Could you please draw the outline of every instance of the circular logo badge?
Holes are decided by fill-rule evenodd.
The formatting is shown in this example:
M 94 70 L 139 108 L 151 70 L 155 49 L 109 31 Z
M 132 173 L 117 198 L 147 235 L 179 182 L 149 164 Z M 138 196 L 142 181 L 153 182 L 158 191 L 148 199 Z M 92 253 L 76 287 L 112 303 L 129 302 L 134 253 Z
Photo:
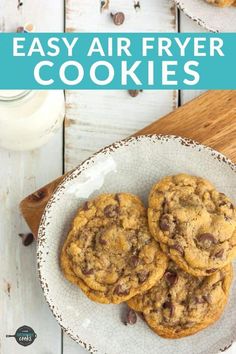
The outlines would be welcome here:
M 23 346 L 27 346 L 33 343 L 37 336 L 33 329 L 31 327 L 23 325 L 25 326 L 18 328 L 14 335 L 6 335 L 6 337 L 14 337 L 19 344 Z

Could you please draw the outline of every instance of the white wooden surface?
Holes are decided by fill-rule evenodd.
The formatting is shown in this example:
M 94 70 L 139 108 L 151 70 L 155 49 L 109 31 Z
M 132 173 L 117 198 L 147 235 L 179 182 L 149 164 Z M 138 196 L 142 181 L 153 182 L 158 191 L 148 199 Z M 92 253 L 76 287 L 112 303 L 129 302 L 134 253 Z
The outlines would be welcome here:
M 0 314 L 1 318 L 0 335 L 0 354 L 19 354 L 26 352 L 30 354 L 86 354 L 85 350 L 71 340 L 67 335 L 63 335 L 46 304 L 40 288 L 35 267 L 35 244 L 25 248 L 17 237 L 18 232 L 28 231 L 17 210 L 18 202 L 26 195 L 62 173 L 63 167 L 69 170 L 99 148 L 116 140 L 131 134 L 155 119 L 174 109 L 178 103 L 178 94 L 174 91 L 145 91 L 135 98 L 131 98 L 126 91 L 101 91 L 97 92 L 81 91 L 69 91 L 67 95 L 67 110 L 64 137 L 64 162 L 63 158 L 63 132 L 61 131 L 42 149 L 28 153 L 16 153 L 0 150 L 1 167 L 0 176 L 4 182 L 0 188 L 0 267 L 1 271 L 0 280 Z M 68 31 L 150 31 L 173 32 L 180 28 L 182 32 L 203 31 L 197 25 L 181 15 L 179 24 L 172 2 L 168 0 L 140 0 L 141 10 L 137 12 L 133 8 L 134 0 L 111 0 L 110 11 L 105 13 L 99 14 L 99 0 L 66 0 L 66 27 Z M 26 22 L 31 22 L 35 24 L 38 31 L 62 31 L 64 27 L 64 5 L 63 0 L 23 0 L 23 5 L 21 9 L 17 9 L 17 0 L 0 0 L 0 31 L 14 31 L 16 27 Z M 14 333 L 17 328 L 24 324 L 32 326 L 38 335 L 34 344 L 27 348 L 19 346 L 14 339 L 6 339 L 5 335 Z M 109 15 L 111 11 L 123 11 L 126 16 L 125 24 L 119 28 L 114 26 Z M 197 91 L 185 91 L 180 94 L 182 104 L 200 93 Z M 236 349 L 235 345 L 228 350 L 227 354 L 236 354 Z
M 26 248 L 21 243 L 18 233 L 28 231 L 18 210 L 18 203 L 23 197 L 62 173 L 62 130 L 57 135 L 45 146 L 39 150 L 26 153 L 15 153 L 0 149 L 0 159 L 1 163 L 0 178 L 2 182 L 0 186 L 0 285 L 0 316 L 1 320 L 0 333 L 0 354 L 61 354 L 61 330 L 48 308 L 39 284 L 36 267 L 35 243 Z M 39 31 L 62 31 L 64 18 L 63 0 L 23 0 L 24 5 L 21 10 L 17 10 L 17 0 L 0 0 L 0 31 L 15 31 L 16 27 L 26 22 L 33 22 Z M 19 345 L 14 338 L 6 338 L 6 334 L 14 334 L 17 328 L 23 325 L 29 325 L 34 329 L 38 336 L 34 344 L 27 348 Z M 57 14 L 52 19 L 52 13 Z

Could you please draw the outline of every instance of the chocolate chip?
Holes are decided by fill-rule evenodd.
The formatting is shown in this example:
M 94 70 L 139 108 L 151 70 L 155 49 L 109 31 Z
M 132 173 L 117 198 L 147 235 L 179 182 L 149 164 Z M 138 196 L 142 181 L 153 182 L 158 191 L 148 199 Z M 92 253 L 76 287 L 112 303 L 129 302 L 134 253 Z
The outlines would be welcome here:
M 223 258 L 224 253 L 224 249 L 219 250 L 217 253 L 216 252 L 214 256 L 217 258 Z
M 123 24 L 125 19 L 125 16 L 123 12 L 118 12 L 114 14 L 111 13 L 111 16 L 115 25 L 119 26 Z
M 140 3 L 139 1 L 135 1 L 134 6 L 135 11 L 136 10 L 141 8 Z
M 173 286 L 177 283 L 178 277 L 177 273 L 172 271 L 167 271 L 165 274 L 165 278 L 168 285 L 168 286 L 172 287 Z
M 34 240 L 34 237 L 32 233 L 20 233 L 19 236 L 21 237 L 23 245 L 25 246 L 29 246 Z
M 141 91 L 142 93 L 142 90 L 128 90 L 130 96 L 133 97 L 133 98 L 138 96 Z
M 179 244 L 175 244 L 169 247 L 169 248 L 177 251 L 182 255 L 184 255 L 184 249 Z
M 145 282 L 149 275 L 149 272 L 145 271 L 142 271 L 138 273 L 137 274 L 139 280 L 139 284 L 140 282 L 141 284 Z
M 82 271 L 84 275 L 91 275 L 95 272 L 94 271 L 93 269 L 86 268 L 85 267 Z
M 134 255 L 130 257 L 129 261 L 129 265 L 134 268 L 137 267 L 138 263 L 139 263 L 139 259 L 138 256 Z
M 160 219 L 159 222 L 159 226 L 162 231 L 169 231 L 170 229 L 170 219 L 168 214 L 163 214 Z
M 197 240 L 201 245 L 202 246 L 205 248 L 209 248 L 212 244 L 216 244 L 217 242 L 217 241 L 213 234 L 209 233 L 205 233 L 201 234 L 197 236 Z
M 206 273 L 210 274 L 215 272 L 216 271 L 218 270 L 215 268 L 210 269 L 206 270 Z
M 104 212 L 105 216 L 110 217 L 108 218 L 116 217 L 118 215 L 119 211 L 119 207 L 116 205 L 108 205 L 104 208 Z
M 125 319 L 124 320 L 124 324 L 126 325 L 130 324 L 128 325 L 134 325 L 137 321 L 137 315 L 135 311 L 131 309 L 128 309 L 126 313 Z
M 24 27 L 21 26 L 17 27 L 17 28 L 16 32 L 19 33 L 24 33 Z
M 125 289 L 122 287 L 123 286 L 119 284 L 115 287 L 114 292 L 114 293 L 118 295 L 119 296 L 123 295 L 127 295 L 131 292 L 130 291 L 129 289 Z
M 173 317 L 174 315 L 174 306 L 171 301 L 167 301 L 162 305 L 164 309 L 169 309 L 170 311 L 170 317 Z
M 107 243 L 107 242 L 101 235 L 99 238 L 99 243 L 102 245 L 106 245 Z

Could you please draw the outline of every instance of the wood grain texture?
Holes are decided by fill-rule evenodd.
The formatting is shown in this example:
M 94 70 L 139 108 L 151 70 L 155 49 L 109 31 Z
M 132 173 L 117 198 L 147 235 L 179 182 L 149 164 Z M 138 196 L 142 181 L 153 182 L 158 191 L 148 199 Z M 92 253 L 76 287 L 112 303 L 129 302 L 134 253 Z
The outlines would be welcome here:
M 150 125 L 134 134 L 134 135 L 147 134 L 172 134 L 181 136 L 191 138 L 199 142 L 212 147 L 221 152 L 236 162 L 236 91 L 208 91 L 162 118 L 154 122 Z M 41 200 L 37 201 L 36 195 L 40 194 L 40 191 L 35 194 L 29 196 L 21 202 L 21 210 L 29 226 L 36 234 L 41 215 L 51 194 L 61 180 L 62 177 L 41 189 L 43 193 Z
M 121 139 L 132 134 L 151 122 L 176 108 L 177 100 L 176 92 L 172 90 L 168 91 L 145 91 L 141 93 L 135 98 L 130 97 L 127 90 L 97 91 L 73 91 L 66 92 L 67 111 L 66 115 L 65 136 L 65 171 L 69 170 L 105 145 L 109 145 L 114 141 Z M 100 1 L 96 0 L 66 0 L 66 30 L 82 32 L 90 31 L 99 32 L 146 32 L 150 31 L 157 32 L 175 32 L 177 29 L 177 24 L 176 11 L 171 1 L 163 0 L 140 0 L 140 10 L 135 10 L 133 0 L 111 0 L 109 9 L 100 13 Z M 121 10 L 125 15 L 125 23 L 121 26 L 115 26 L 111 18 L 110 13 L 114 13 Z
M 0 260 L 0 314 L 1 318 L 0 335 L 0 354 L 7 354 L 61 354 L 61 330 L 51 313 L 45 301 L 38 279 L 38 274 L 36 264 L 36 243 L 24 248 L 18 233 L 23 232 L 29 232 L 28 228 L 19 212 L 18 205 L 23 197 L 62 173 L 62 131 L 59 131 L 47 145 L 40 149 L 29 152 L 12 152 L 0 149 L 0 156 L 1 164 L 0 177 L 2 182 L 0 188 L 0 251 L 1 255 Z M 15 31 L 18 26 L 28 22 L 34 22 L 38 31 L 63 31 L 63 1 L 53 0 L 23 0 L 23 5 L 18 11 L 17 6 L 18 0 L 0 0 L 0 31 Z M 30 325 L 38 335 L 33 345 L 27 348 L 19 345 L 14 338 L 6 338 L 6 334 L 13 334 L 21 325 Z M 52 13 L 56 14 L 52 21 Z

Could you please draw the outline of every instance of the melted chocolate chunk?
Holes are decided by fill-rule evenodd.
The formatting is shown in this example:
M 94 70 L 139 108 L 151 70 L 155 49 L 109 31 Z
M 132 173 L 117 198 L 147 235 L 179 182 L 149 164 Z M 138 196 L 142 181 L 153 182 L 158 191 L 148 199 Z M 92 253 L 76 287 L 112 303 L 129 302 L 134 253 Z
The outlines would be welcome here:
M 168 214 L 163 214 L 160 219 L 159 224 L 160 229 L 163 231 L 169 231 L 170 229 L 171 224 L 170 226 L 170 224 L 171 222 Z
M 129 261 L 129 265 L 134 268 L 137 267 L 138 263 L 139 263 L 139 259 L 138 256 L 134 255 L 132 256 L 131 256 Z
M 210 269 L 206 270 L 206 273 L 210 274 L 215 272 L 216 271 L 218 270 L 215 268 Z
M 176 284 L 178 280 L 178 274 L 175 272 L 171 271 L 167 271 L 165 274 L 165 278 L 168 285 L 170 287 L 174 286 Z
M 163 307 L 163 309 L 169 309 L 170 313 L 170 317 L 173 317 L 174 315 L 174 306 L 172 302 L 171 301 L 167 301 L 162 305 Z
M 123 286 L 119 284 L 115 287 L 114 292 L 114 293 L 118 295 L 119 296 L 124 295 L 128 295 L 130 291 L 129 289 L 125 289 L 122 287 Z
M 201 247 L 202 246 L 203 248 L 207 248 L 211 247 L 212 244 L 217 244 L 217 241 L 213 234 L 209 233 L 205 233 L 201 234 L 197 236 L 197 240 Z
M 105 216 L 110 217 L 108 218 L 116 217 L 118 215 L 119 211 L 119 207 L 116 205 L 108 205 L 104 208 L 104 212 Z
M 84 275 L 92 275 L 94 272 L 94 270 L 92 269 L 84 268 L 82 271 Z
M 139 281 L 139 283 L 143 283 L 145 282 L 149 275 L 150 274 L 146 271 L 142 271 L 137 274 Z

